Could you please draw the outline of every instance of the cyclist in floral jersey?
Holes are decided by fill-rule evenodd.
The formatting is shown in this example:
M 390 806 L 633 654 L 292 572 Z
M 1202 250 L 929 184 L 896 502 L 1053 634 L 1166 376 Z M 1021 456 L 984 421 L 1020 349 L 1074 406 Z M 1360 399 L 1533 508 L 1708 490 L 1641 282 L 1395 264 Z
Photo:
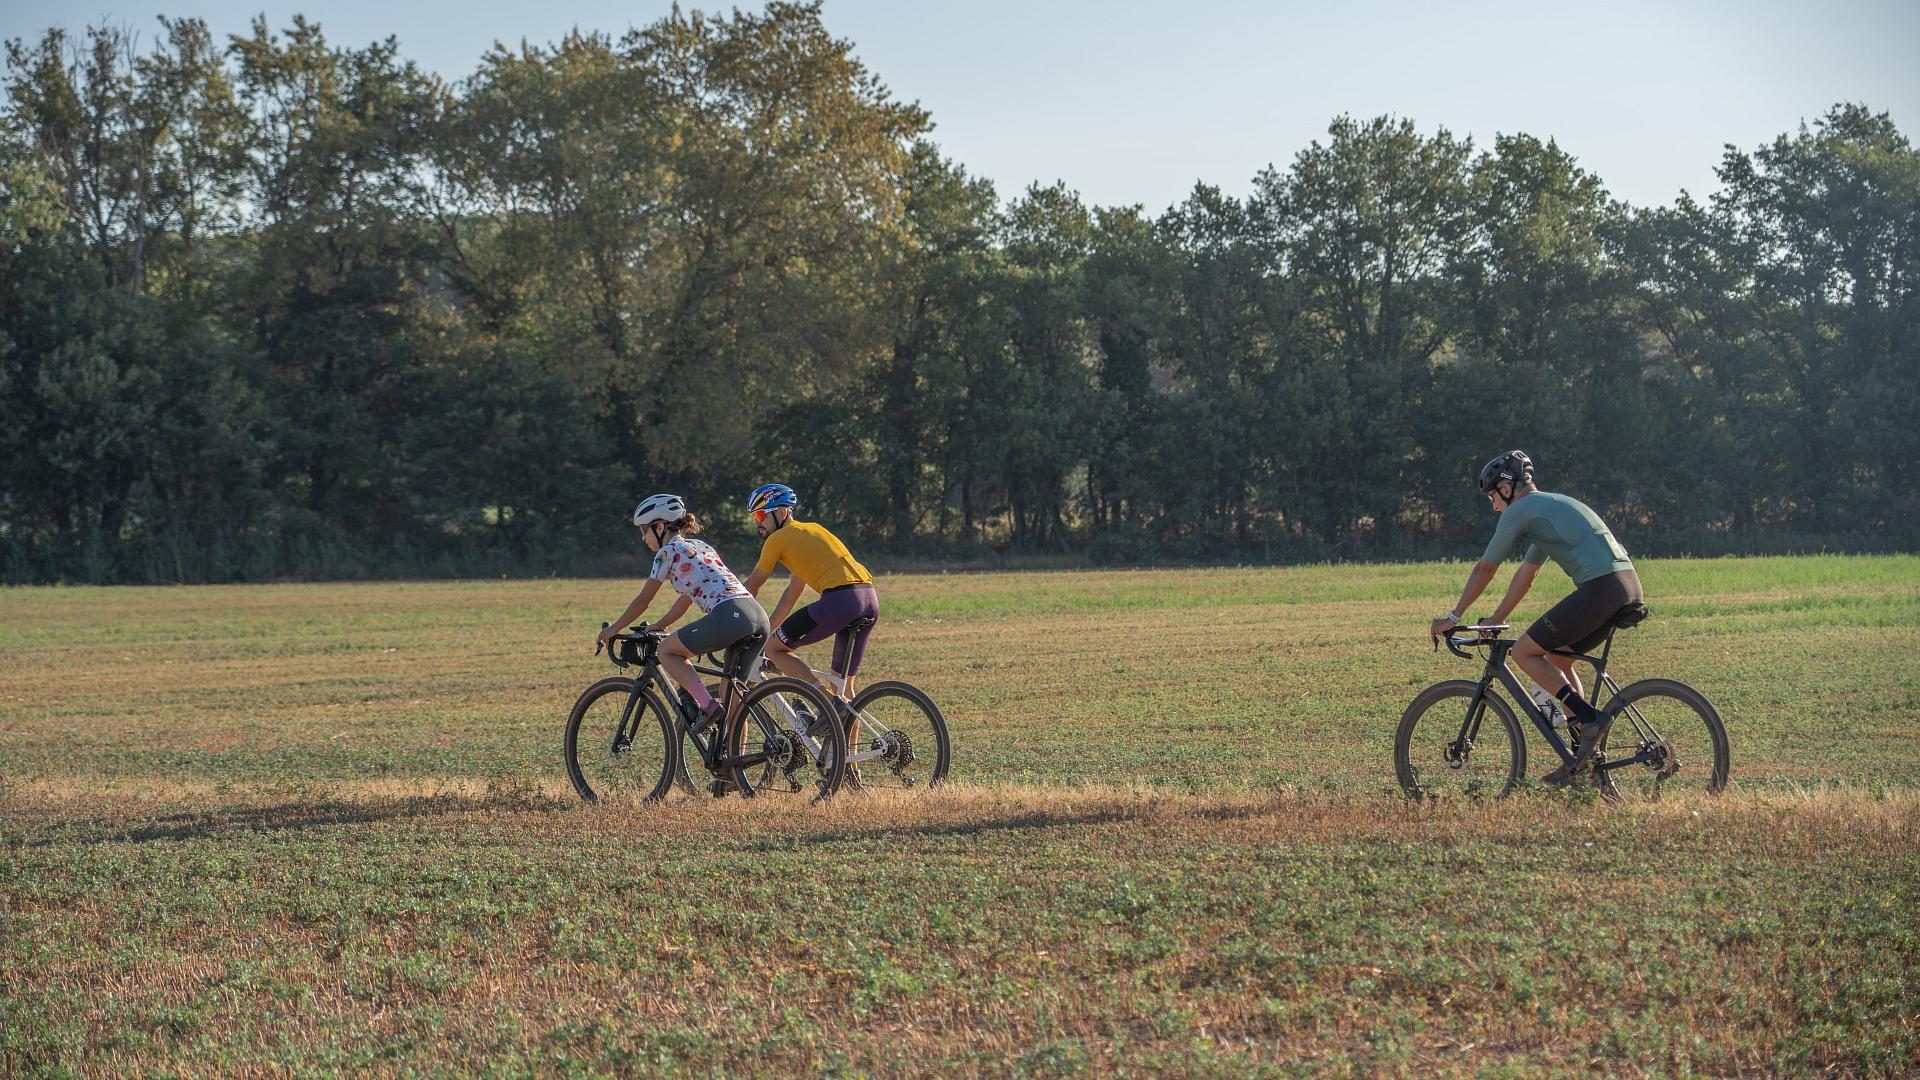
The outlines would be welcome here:
M 706 615 L 661 641 L 658 652 L 662 668 L 691 696 L 702 712 L 699 725 L 711 723 L 721 709 L 690 664 L 694 656 L 724 650 L 758 633 L 761 647 L 745 658 L 744 671 L 754 672 L 771 628 L 766 612 L 727 567 L 717 552 L 703 541 L 691 537 L 701 527 L 678 496 L 657 494 L 642 502 L 633 515 L 634 524 L 642 529 L 643 539 L 655 553 L 649 579 L 621 616 L 600 632 L 599 639 L 605 642 L 645 612 L 664 581 L 679 595 L 663 617 L 648 628 L 662 632 L 696 604 Z

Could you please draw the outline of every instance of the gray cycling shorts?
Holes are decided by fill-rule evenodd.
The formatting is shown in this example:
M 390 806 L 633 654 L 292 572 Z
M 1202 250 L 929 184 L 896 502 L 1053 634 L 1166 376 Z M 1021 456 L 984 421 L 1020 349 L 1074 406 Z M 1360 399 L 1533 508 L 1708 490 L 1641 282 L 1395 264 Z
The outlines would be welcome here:
M 721 602 L 708 614 L 676 631 L 682 644 L 693 653 L 719 653 L 756 633 L 761 634 L 761 643 L 743 658 L 742 672 L 752 673 L 771 630 L 769 617 L 762 606 L 753 597 L 735 597 Z

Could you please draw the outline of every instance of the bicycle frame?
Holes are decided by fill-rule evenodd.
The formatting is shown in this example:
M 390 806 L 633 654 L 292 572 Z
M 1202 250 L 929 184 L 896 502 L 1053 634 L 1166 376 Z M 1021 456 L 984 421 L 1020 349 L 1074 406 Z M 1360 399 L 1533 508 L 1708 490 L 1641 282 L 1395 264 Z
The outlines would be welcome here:
M 808 727 L 802 724 L 800 716 L 783 697 L 775 697 L 772 702 L 788 732 L 799 739 L 812 760 L 818 761 L 822 747 L 821 743 L 810 734 Z M 834 672 L 819 669 L 811 669 L 817 681 L 832 688 L 835 697 L 845 692 L 846 679 Z M 850 765 L 886 757 L 887 750 L 883 748 L 858 751 L 850 743 L 847 748 L 847 760 Z M 856 712 L 857 727 L 864 727 L 882 735 L 891 734 L 892 730 L 864 711 Z M 702 675 L 725 676 L 722 668 L 711 663 L 703 664 L 695 663 L 693 668 Z M 765 660 L 749 679 L 757 678 Z M 707 659 L 712 660 L 712 654 L 707 654 Z
M 1506 662 L 1517 640 L 1498 637 L 1459 642 L 1470 646 L 1485 645 L 1488 649 L 1485 668 L 1471 701 L 1454 747 L 1471 751 L 1486 711 L 1485 700 L 1495 682 L 1505 687 L 1509 695 L 1563 762 L 1572 762 L 1574 753 L 1534 702 Z M 1632 706 L 1615 719 L 1626 719 L 1638 737 L 1638 752 L 1632 756 L 1595 763 L 1595 772 L 1605 772 L 1656 759 L 1660 737 Z M 1603 651 L 1597 656 L 1556 649 L 1554 654 L 1588 664 L 1593 670 L 1591 704 L 1601 709 L 1600 688 L 1605 687 L 1608 699 L 1618 694 L 1620 689 L 1606 670 L 1616 628 L 1610 628 Z M 1455 646 L 1457 639 L 1447 636 L 1449 650 L 1463 656 L 1471 656 Z
M 745 692 L 741 680 L 729 677 L 725 669 L 697 667 L 701 672 L 721 676 L 723 713 L 719 719 L 702 731 L 693 730 L 697 716 L 689 713 L 671 681 L 665 675 L 658 661 L 657 642 L 649 642 L 643 649 L 639 662 L 642 668 L 625 705 L 615 734 L 615 750 L 623 749 L 635 738 L 640 703 L 646 691 L 653 686 L 659 687 L 663 699 L 681 720 L 683 728 L 708 770 L 715 773 L 732 766 L 748 767 L 765 762 L 769 756 L 763 752 L 731 758 L 724 754 L 723 739 L 726 727 L 725 718 L 733 713 L 738 695 Z M 624 667 L 632 662 L 615 661 Z

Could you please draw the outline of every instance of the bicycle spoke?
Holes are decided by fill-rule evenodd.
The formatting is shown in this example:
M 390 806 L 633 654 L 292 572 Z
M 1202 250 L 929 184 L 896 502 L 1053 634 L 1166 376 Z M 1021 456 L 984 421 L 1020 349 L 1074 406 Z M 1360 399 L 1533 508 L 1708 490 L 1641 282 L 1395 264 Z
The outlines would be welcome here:
M 1728 749 L 1723 727 L 1709 703 L 1692 688 L 1665 680 L 1648 680 L 1629 687 L 1618 695 L 1618 714 L 1596 758 L 1596 782 L 1603 796 L 1619 801 L 1656 800 L 1678 796 L 1716 793 L 1724 787 L 1728 769 Z
M 1456 681 L 1433 686 L 1416 698 L 1403 715 L 1395 740 L 1395 767 L 1403 788 L 1410 796 L 1423 799 L 1472 799 L 1504 797 L 1517 783 L 1525 768 L 1525 749 L 1511 707 L 1491 692 L 1480 698 L 1475 684 Z
M 923 790 L 945 780 L 951 753 L 945 721 L 934 704 L 921 690 L 904 683 L 890 681 L 872 684 L 855 697 L 856 711 L 846 719 L 851 773 L 863 789 Z
M 734 771 L 745 782 L 745 794 L 811 798 L 836 788 L 844 769 L 844 743 L 828 712 L 825 698 L 788 678 L 759 685 L 750 692 L 731 747 L 734 757 L 758 759 Z
M 569 717 L 565 746 L 569 777 L 581 797 L 592 802 L 624 802 L 660 797 L 672 776 L 664 716 L 646 696 L 635 697 L 627 680 L 615 680 L 590 688 L 575 705 Z

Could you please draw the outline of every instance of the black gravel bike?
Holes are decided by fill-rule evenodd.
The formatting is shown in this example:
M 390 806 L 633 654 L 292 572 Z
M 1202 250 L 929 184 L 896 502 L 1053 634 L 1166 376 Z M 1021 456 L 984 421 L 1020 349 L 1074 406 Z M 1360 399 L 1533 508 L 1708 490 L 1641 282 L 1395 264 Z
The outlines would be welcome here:
M 718 677 L 722 714 L 704 727 L 690 697 L 673 687 L 659 665 L 658 644 L 667 634 L 643 628 L 611 637 L 605 648 L 615 667 L 641 669 L 638 677 L 614 676 L 597 682 L 582 693 L 569 714 L 563 743 L 567 770 L 576 792 L 587 802 L 664 799 L 676 784 L 693 793 L 686 758 L 689 747 L 712 778 L 707 790 L 716 797 L 734 791 L 747 798 L 770 790 L 811 791 L 817 800 L 839 789 L 847 770 L 845 732 L 838 723 L 820 721 L 799 732 L 779 725 L 772 718 L 794 710 L 813 717 L 832 717 L 832 705 L 816 687 L 793 678 L 769 678 L 747 686 L 743 663 L 756 639 L 734 645 L 710 672 Z
M 932 699 L 917 687 L 899 680 L 880 680 L 861 687 L 849 702 L 831 702 L 846 733 L 847 761 L 845 784 L 865 790 L 888 788 L 915 790 L 943 784 L 951 765 L 951 744 L 944 716 Z M 779 696 L 752 706 L 756 731 L 748 735 L 749 750 L 768 732 L 776 732 L 816 758 L 827 753 L 828 743 L 817 735 L 821 716 L 807 699 Z M 760 793 L 799 792 L 801 788 L 782 757 L 780 764 L 762 765 L 756 787 Z M 705 676 L 724 678 L 725 662 L 710 654 L 693 668 Z M 813 669 L 815 680 L 839 694 L 844 692 L 844 678 L 832 672 Z M 683 752 L 676 784 L 690 794 L 696 789 L 684 766 L 689 757 Z M 863 628 L 857 622 L 849 628 L 857 631 Z M 709 685 L 717 694 L 719 683 Z
M 1412 798 L 1503 798 L 1520 785 L 1526 773 L 1527 748 L 1513 705 L 1493 689 L 1502 685 L 1563 763 L 1573 760 L 1572 748 L 1525 690 L 1506 663 L 1516 639 L 1502 637 L 1509 624 L 1459 626 L 1443 637 L 1449 651 L 1463 659 L 1475 659 L 1469 649 L 1485 647 L 1485 669 L 1478 681 L 1447 680 L 1426 689 L 1405 709 L 1394 740 L 1395 773 L 1402 788 Z M 1615 614 L 1598 657 L 1559 649 L 1558 653 L 1593 667 L 1593 677 L 1585 682 L 1595 708 L 1614 718 L 1593 759 L 1592 774 L 1597 792 L 1612 801 L 1657 800 L 1668 792 L 1691 790 L 1717 795 L 1727 784 L 1730 753 L 1723 723 L 1713 704 L 1696 688 L 1670 679 L 1645 679 L 1620 688 L 1606 669 L 1616 632 L 1643 622 L 1650 612 L 1638 602 Z

